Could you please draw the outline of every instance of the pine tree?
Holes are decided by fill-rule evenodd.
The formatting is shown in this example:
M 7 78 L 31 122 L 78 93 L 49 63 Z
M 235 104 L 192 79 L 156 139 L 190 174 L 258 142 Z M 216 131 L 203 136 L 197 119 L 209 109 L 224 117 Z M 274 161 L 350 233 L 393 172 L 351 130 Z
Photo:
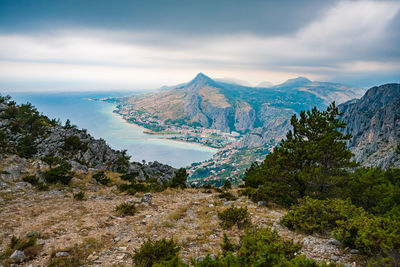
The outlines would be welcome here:
M 335 183 L 334 177 L 342 174 L 348 168 L 356 166 L 355 162 L 351 161 L 352 154 L 346 147 L 345 141 L 352 137 L 349 135 L 344 135 L 337 130 L 344 128 L 347 125 L 338 119 L 339 112 L 334 102 L 324 111 L 320 111 L 315 108 L 306 112 L 301 110 L 299 118 L 295 115 L 292 116 L 291 123 L 293 129 L 288 132 L 285 140 L 270 153 L 259 167 L 253 166 L 247 173 L 245 180 L 246 185 L 255 187 L 264 186 L 263 191 L 270 195 L 272 199 L 280 204 L 287 205 L 295 203 L 297 199 L 309 195 L 318 198 L 322 198 L 326 197 L 330 194 Z

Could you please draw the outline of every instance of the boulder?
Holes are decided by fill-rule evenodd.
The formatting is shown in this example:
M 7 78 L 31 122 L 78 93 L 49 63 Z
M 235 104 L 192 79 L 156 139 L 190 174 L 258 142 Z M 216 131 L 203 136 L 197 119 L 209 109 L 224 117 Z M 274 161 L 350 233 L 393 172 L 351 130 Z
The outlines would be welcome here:
M 25 259 L 25 255 L 23 251 L 17 250 L 15 250 L 10 257 L 10 259 L 11 259 L 16 262 L 21 262 Z

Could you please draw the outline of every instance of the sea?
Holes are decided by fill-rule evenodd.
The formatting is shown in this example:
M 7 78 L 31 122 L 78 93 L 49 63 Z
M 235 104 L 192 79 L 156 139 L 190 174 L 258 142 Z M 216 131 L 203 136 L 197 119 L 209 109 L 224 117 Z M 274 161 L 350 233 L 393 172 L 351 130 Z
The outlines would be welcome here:
M 128 123 L 117 114 L 113 112 L 115 105 L 110 103 L 88 100 L 91 99 L 100 99 L 106 97 L 117 97 L 128 95 L 127 92 L 86 92 L 40 93 L 2 92 L 1 94 L 8 94 L 19 104 L 30 102 L 42 113 L 50 118 L 60 119 L 63 124 L 68 119 L 80 129 L 87 129 L 88 133 L 97 138 L 102 138 L 114 149 L 121 150 L 126 149 L 132 160 L 142 162 L 143 160 L 147 162 L 157 161 L 177 168 L 184 167 L 196 162 L 201 162 L 210 159 L 218 150 L 195 144 L 176 141 L 166 139 L 165 136 L 149 135 L 144 133 L 145 129 L 130 123 Z

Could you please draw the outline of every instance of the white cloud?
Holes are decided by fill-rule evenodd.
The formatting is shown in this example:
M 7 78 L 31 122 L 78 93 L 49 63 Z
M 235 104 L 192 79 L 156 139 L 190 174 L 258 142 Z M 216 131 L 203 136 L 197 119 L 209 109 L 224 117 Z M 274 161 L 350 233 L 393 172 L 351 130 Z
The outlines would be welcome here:
M 400 10 L 400 2 L 368 1 L 347 1 L 338 3 L 311 23 L 291 36 L 265 37 L 246 34 L 238 34 L 222 36 L 196 37 L 177 36 L 164 33 L 118 32 L 111 32 L 87 29 L 83 30 L 63 30 L 55 33 L 35 35 L 0 35 L 0 78 L 8 80 L 21 78 L 25 80 L 40 81 L 73 81 L 124 87 L 155 87 L 165 84 L 173 84 L 188 80 L 197 72 L 202 71 L 213 77 L 234 77 L 247 80 L 254 84 L 267 80 L 277 83 L 297 75 L 307 76 L 313 79 L 329 78 L 339 72 L 359 72 L 382 68 L 389 71 L 399 71 L 399 58 L 394 58 L 392 62 L 376 59 L 379 55 L 374 54 L 372 59 L 370 54 L 380 50 L 384 51 L 388 27 Z

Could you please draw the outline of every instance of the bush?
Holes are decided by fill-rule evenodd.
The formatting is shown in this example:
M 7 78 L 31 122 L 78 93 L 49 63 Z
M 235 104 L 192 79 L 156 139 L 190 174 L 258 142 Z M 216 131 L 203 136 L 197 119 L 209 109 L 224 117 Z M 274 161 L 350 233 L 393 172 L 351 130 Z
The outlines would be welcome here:
M 224 191 L 225 190 L 233 188 L 232 187 L 232 185 L 230 181 L 228 180 L 226 180 L 223 186 Z
M 49 267 L 69 267 L 86 266 L 87 260 L 87 258 L 89 254 L 87 250 L 82 247 L 78 247 L 76 244 L 74 247 L 63 249 L 58 251 L 54 251 L 51 253 L 50 260 L 48 266 Z M 66 252 L 70 255 L 67 256 L 61 257 L 56 257 L 56 252 Z
M 353 173 L 349 173 L 341 178 L 341 180 L 338 184 L 338 195 L 342 198 L 350 198 L 352 203 L 357 206 L 361 206 L 366 210 L 376 215 L 382 215 L 390 211 L 395 206 L 400 206 L 400 171 L 391 169 L 385 171 L 379 168 L 360 168 Z
M 82 143 L 82 142 L 78 136 L 74 135 L 75 136 L 70 136 L 65 138 L 64 141 L 64 147 L 63 145 L 64 150 L 69 151 L 86 150 L 87 148 L 87 144 Z
M 36 185 L 39 181 L 38 177 L 35 175 L 29 175 L 25 176 L 21 179 L 25 182 L 27 182 L 33 185 Z
M 49 190 L 49 186 L 46 184 L 42 182 L 38 182 L 35 186 L 36 186 L 37 190 L 42 191 L 47 191 Z
M 346 200 L 335 199 L 323 200 L 316 200 L 306 196 L 304 199 L 301 199 L 299 205 L 292 208 L 281 220 L 282 224 L 289 228 L 307 233 L 307 234 L 318 233 L 324 234 L 328 233 L 337 227 L 337 221 L 346 220 L 355 216 L 360 217 L 365 217 L 366 213 L 362 208 L 358 208 Z
M 135 188 L 130 187 L 126 190 L 126 192 L 127 194 L 133 196 L 138 192 L 134 189 Z
M 266 187 L 262 186 L 259 188 L 254 188 L 248 191 L 248 196 L 253 202 L 264 201 L 268 201 L 270 197 L 268 196 L 272 195 L 270 193 L 270 189 Z
M 186 183 L 188 175 L 185 168 L 180 168 L 175 174 L 175 176 L 171 179 L 170 183 L 170 187 L 186 187 Z
M 235 246 L 230 240 L 226 234 L 225 232 L 223 235 L 223 243 L 221 245 L 221 249 L 224 256 L 229 252 L 234 252 L 235 248 Z
M 372 262 L 377 262 L 381 265 L 395 266 L 400 263 L 399 257 L 400 245 L 400 208 L 396 207 L 384 216 L 376 216 L 368 214 L 363 208 L 357 208 L 348 201 L 336 199 L 322 200 L 315 200 L 310 198 L 306 198 L 300 201 L 300 205 L 294 208 L 286 215 L 281 219 L 281 223 L 289 228 L 309 233 L 317 232 L 325 234 L 333 234 L 336 239 L 340 241 L 346 246 L 352 247 L 357 249 L 363 253 L 373 257 Z
M 17 145 L 16 147 L 16 151 L 19 156 L 26 158 L 31 158 L 33 155 L 37 153 L 37 150 L 34 138 L 30 135 L 25 135 L 19 140 Z
M 127 151 L 125 150 L 122 151 L 122 156 L 119 157 L 114 164 L 115 164 L 115 169 L 117 172 L 124 173 L 127 171 L 129 164 L 130 156 L 128 156 L 126 155 Z
M 235 254 L 231 250 L 219 257 L 213 258 L 208 255 L 206 258 L 199 262 L 193 260 L 192 262 L 195 267 L 231 267 L 254 266 L 316 266 L 328 266 L 325 262 L 317 263 L 313 260 L 297 254 L 301 248 L 301 244 L 296 244 L 291 241 L 283 240 L 276 231 L 269 228 L 258 229 L 256 228 L 249 228 L 243 236 L 241 237 L 238 249 Z M 333 262 L 330 266 L 336 266 Z
M 221 199 L 223 198 L 229 201 L 233 201 L 237 200 L 237 197 L 236 197 L 232 194 L 229 192 L 223 192 L 221 193 L 217 196 Z
M 54 165 L 60 163 L 61 159 L 55 156 L 43 156 L 45 157 L 41 157 L 41 160 L 48 164 L 50 167 L 50 168 Z
M 137 209 L 135 205 L 136 204 L 132 204 L 125 202 L 126 203 L 122 203 L 117 206 L 116 207 L 115 209 L 118 214 L 119 215 L 123 217 L 124 216 L 132 216 L 136 213 Z
M 229 229 L 233 227 L 235 224 L 240 229 L 247 225 L 249 225 L 249 220 L 247 208 L 237 208 L 233 206 L 232 206 L 219 213 L 218 211 L 218 218 L 221 220 L 220 225 L 225 229 Z
M 63 184 L 68 184 L 73 177 L 75 172 L 71 171 L 72 167 L 72 165 L 66 162 L 62 162 L 58 167 L 52 168 L 49 170 L 44 172 L 44 177 L 46 182 L 51 183 L 57 183 L 59 182 Z
M 393 214 L 392 217 L 387 216 L 387 217 L 374 216 L 366 217 L 358 217 L 356 216 L 348 220 L 343 220 L 338 222 L 338 227 L 333 232 L 334 236 L 348 246 L 355 247 L 363 253 L 375 257 L 381 257 L 390 262 L 395 261 L 399 264 L 400 262 L 400 258 L 393 257 L 390 255 L 399 255 L 400 249 L 400 213 L 396 214 Z
M 86 194 L 82 191 L 79 192 L 75 194 L 73 194 L 73 198 L 76 200 L 80 201 L 84 199 L 85 195 Z
M 98 172 L 94 174 L 93 174 L 92 178 L 96 180 L 99 183 L 103 185 L 108 185 L 112 182 L 111 181 L 107 176 L 105 172 L 106 171 L 100 171 Z
M 36 245 L 37 239 L 36 237 L 24 238 L 18 238 L 14 236 L 11 239 L 11 240 L 4 253 L 0 255 L 0 259 L 4 260 L 8 260 L 8 259 L 15 250 L 18 250 L 23 251 L 26 257 L 24 260 L 30 260 L 37 256 L 41 249 L 42 249 L 42 245 Z
M 133 261 L 136 266 L 145 267 L 150 267 L 158 263 L 159 264 L 163 262 L 170 261 L 178 256 L 180 248 L 172 239 L 167 240 L 165 238 L 158 241 L 153 241 L 149 239 L 149 240 L 142 244 L 139 250 L 137 250 L 133 256 Z

